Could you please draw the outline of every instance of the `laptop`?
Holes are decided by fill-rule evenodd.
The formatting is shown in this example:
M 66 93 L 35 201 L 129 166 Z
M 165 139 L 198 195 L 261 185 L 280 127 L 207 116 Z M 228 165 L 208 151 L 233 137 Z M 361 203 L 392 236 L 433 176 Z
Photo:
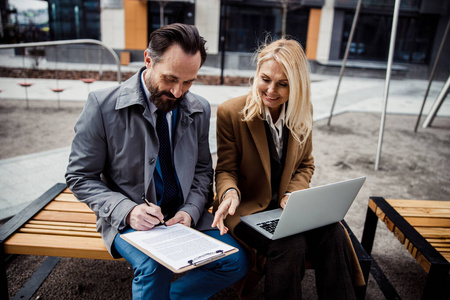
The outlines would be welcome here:
M 343 219 L 367 177 L 361 177 L 343 181 L 306 189 L 293 192 L 289 197 L 288 201 L 284 210 L 280 208 L 273 210 L 261 212 L 246 216 L 240 217 L 241 221 L 245 223 L 258 232 L 272 240 L 278 239 L 313 229 L 337 222 Z

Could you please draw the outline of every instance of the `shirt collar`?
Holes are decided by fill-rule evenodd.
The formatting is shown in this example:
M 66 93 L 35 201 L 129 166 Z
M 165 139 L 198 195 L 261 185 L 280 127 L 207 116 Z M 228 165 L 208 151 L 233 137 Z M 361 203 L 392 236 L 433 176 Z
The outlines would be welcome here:
M 266 105 L 265 110 L 265 112 L 266 120 L 270 126 L 276 127 L 276 128 L 280 129 L 284 127 L 285 123 L 286 116 L 285 111 L 285 103 L 283 103 L 282 106 L 281 110 L 280 115 L 275 123 L 274 123 L 268 107 Z
M 147 87 L 145 83 L 144 76 L 145 72 L 147 72 L 147 70 L 143 70 L 140 75 L 141 85 L 143 91 L 145 96 L 146 102 L 149 106 L 149 107 L 153 114 L 154 111 L 156 111 L 156 108 L 154 104 L 150 101 L 149 100 L 150 92 Z

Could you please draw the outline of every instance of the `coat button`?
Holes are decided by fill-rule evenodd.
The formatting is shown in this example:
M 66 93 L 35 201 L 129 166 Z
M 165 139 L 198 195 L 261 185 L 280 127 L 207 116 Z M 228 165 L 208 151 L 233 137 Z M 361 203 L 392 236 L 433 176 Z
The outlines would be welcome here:
M 149 158 L 149 164 L 153 164 L 155 162 L 155 158 L 151 158 L 150 160 Z
M 108 213 L 110 210 L 109 206 L 104 208 L 104 213 Z

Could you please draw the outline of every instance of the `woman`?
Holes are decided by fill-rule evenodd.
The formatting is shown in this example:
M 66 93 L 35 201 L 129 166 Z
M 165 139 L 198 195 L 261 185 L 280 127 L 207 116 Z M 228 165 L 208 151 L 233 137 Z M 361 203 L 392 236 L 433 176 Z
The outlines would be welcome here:
M 257 68 L 251 92 L 247 95 L 231 99 L 220 105 L 217 111 L 217 128 L 218 160 L 216 170 L 216 181 L 217 197 L 214 204 L 215 217 L 212 226 L 218 226 L 222 234 L 229 232 L 250 248 L 265 256 L 265 295 L 267 299 L 301 299 L 301 281 L 304 275 L 306 258 L 312 260 L 316 271 L 316 285 L 319 298 L 350 299 L 355 298 L 352 283 L 352 249 L 348 244 L 346 233 L 341 224 L 337 223 L 274 241 L 270 241 L 240 221 L 241 216 L 279 207 L 284 208 L 292 191 L 308 188 L 314 169 L 314 160 L 312 154 L 312 130 L 313 124 L 308 61 L 299 43 L 293 40 L 280 39 L 258 50 Z

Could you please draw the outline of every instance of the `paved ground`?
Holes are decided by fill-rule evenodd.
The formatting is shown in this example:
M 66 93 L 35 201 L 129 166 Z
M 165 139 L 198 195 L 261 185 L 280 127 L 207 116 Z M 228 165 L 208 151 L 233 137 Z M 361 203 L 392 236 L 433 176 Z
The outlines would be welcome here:
M 52 186 L 57 182 L 64 182 L 64 175 L 68 159 L 69 147 L 65 147 L 54 150 L 0 160 L 0 220 L 13 215 Z M 114 82 L 97 81 L 89 85 L 77 80 L 59 80 L 27 79 L 32 84 L 27 90 L 19 85 L 25 79 L 0 78 L 0 99 L 11 99 L 25 102 L 25 98 L 35 101 L 54 100 L 56 105 L 58 98 L 50 89 L 55 87 L 64 88 L 63 92 L 59 94 L 59 99 L 63 106 L 64 101 L 77 101 L 84 102 L 89 91 L 118 84 Z M 342 81 L 334 113 L 339 114 L 345 112 L 371 112 L 380 113 L 382 109 L 382 102 L 385 83 L 383 79 L 344 77 Z M 417 116 L 420 109 L 428 82 L 423 80 L 392 80 L 390 84 L 387 111 L 391 114 L 407 114 Z M 330 111 L 338 80 L 337 76 L 325 76 L 313 74 L 312 95 L 314 110 L 314 120 L 319 121 L 329 117 Z M 212 86 L 196 84 L 190 89 L 195 93 L 202 95 L 215 107 L 227 99 L 248 92 L 248 87 L 220 86 Z M 424 111 L 427 115 L 445 82 L 434 82 L 431 88 Z M 438 116 L 450 116 L 450 101 L 446 100 L 439 111 Z M 210 136 L 211 150 L 215 153 L 215 119 L 211 119 L 211 135 Z M 227 69 L 225 75 L 250 77 L 253 72 L 238 73 Z M 217 75 L 219 70 L 211 68 L 202 68 L 201 74 Z M 137 64 L 127 67 L 122 67 L 122 71 L 138 70 L 141 65 Z M 75 69 L 84 67 L 77 65 L 67 65 L 62 67 Z M 402 246 L 394 241 L 395 251 L 401 251 Z M 0 66 L 5 62 L 0 55 Z
M 0 220 L 8 217 L 14 214 L 57 182 L 64 182 L 64 174 L 68 159 L 69 147 L 1 160 L 0 161 Z M 118 84 L 117 82 L 97 81 L 89 85 L 77 80 L 26 79 L 32 85 L 26 89 L 18 84 L 25 79 L 9 78 L 0 78 L 0 99 L 14 99 L 18 101 L 39 100 L 72 101 L 85 101 L 89 91 Z M 379 79 L 344 77 L 342 81 L 334 110 L 334 114 L 350 111 L 373 112 L 381 112 L 383 96 L 385 85 L 384 79 Z M 387 109 L 388 113 L 410 114 L 418 116 L 428 82 L 424 80 L 392 80 L 390 84 Z M 332 104 L 339 77 L 318 75 L 312 74 L 312 96 L 314 108 L 314 121 L 329 117 Z M 217 86 L 194 84 L 191 91 L 205 97 L 215 107 L 225 100 L 248 92 L 248 87 L 223 86 Z M 424 111 L 427 114 L 443 86 L 444 82 L 433 82 Z M 211 132 L 210 139 L 212 153 L 216 151 L 215 138 L 215 118 L 211 122 Z M 450 102 L 445 100 L 437 116 L 450 116 Z M 210 68 L 202 68 L 201 74 L 218 74 L 219 70 Z M 65 90 L 57 95 L 50 89 L 57 86 Z M 136 70 L 141 66 L 135 65 L 127 68 Z M 246 72 L 240 76 L 250 76 L 251 72 Z M 225 74 L 233 74 L 231 70 Z

